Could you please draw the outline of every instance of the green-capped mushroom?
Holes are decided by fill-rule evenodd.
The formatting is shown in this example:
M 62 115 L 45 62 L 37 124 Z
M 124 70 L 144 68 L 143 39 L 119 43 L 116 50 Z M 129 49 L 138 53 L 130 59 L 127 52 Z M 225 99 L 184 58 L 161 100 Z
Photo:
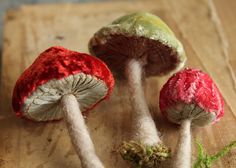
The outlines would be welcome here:
M 149 13 L 143 12 L 139 12 L 127 15 L 126 15 L 117 19 L 110 24 L 100 29 L 92 38 L 89 43 L 89 49 L 91 53 L 106 62 L 111 69 L 118 74 L 122 74 L 127 79 L 129 87 L 132 104 L 134 109 L 133 114 L 133 132 L 132 141 L 128 142 L 125 142 L 121 149 L 121 153 L 123 158 L 132 162 L 138 167 L 144 168 L 155 167 L 159 161 L 161 161 L 170 156 L 168 148 L 164 145 L 160 139 L 154 122 L 148 108 L 142 86 L 143 79 L 148 76 L 158 76 L 167 74 L 179 70 L 184 66 L 186 59 L 184 50 L 182 45 L 175 36 L 168 26 L 158 17 Z

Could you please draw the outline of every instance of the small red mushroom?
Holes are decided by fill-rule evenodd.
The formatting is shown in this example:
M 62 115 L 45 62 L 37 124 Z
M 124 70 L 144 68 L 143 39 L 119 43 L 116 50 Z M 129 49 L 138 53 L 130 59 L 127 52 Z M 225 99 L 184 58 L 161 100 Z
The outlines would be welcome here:
M 177 145 L 177 150 L 174 156 L 172 168 L 191 168 L 191 138 L 190 129 L 191 125 L 202 126 L 218 121 L 223 116 L 224 112 L 224 102 L 222 97 L 217 87 L 211 78 L 207 74 L 200 71 L 196 69 L 189 69 L 187 68 L 173 75 L 162 88 L 160 94 L 160 109 L 163 115 L 170 121 L 181 125 L 178 144 Z
M 45 121 L 65 119 L 70 136 L 75 149 L 81 160 L 82 167 L 87 168 L 102 168 L 104 167 L 98 157 L 96 156 L 94 146 L 90 137 L 83 117 L 87 112 L 111 93 L 114 83 L 113 77 L 110 71 L 104 63 L 97 58 L 89 55 L 68 50 L 62 47 L 51 47 L 39 55 L 38 57 L 29 68 L 27 68 L 17 81 L 13 92 L 12 103 L 13 108 L 17 115 L 36 121 Z

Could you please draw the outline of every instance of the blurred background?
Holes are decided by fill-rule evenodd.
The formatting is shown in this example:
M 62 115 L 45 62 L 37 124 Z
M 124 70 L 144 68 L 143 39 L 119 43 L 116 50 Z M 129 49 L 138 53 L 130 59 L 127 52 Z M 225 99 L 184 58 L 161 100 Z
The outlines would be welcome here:
M 100 2 L 116 1 L 118 0 L 0 0 L 0 75 L 2 72 L 2 59 L 3 41 L 3 36 L 4 18 L 4 14 L 9 10 L 13 10 L 18 8 L 22 5 L 33 4 L 52 3 L 50 4 L 61 3 L 83 3 Z M 0 82 L 1 84 L 1 80 L 0 78 Z
M 113 1 L 115 0 L 0 0 L 0 51 L 2 50 L 2 43 L 3 25 L 3 20 L 4 14 L 7 10 L 16 8 L 23 4 L 28 4 L 45 3 L 80 3 L 97 2 Z M 2 52 L 0 52 L 0 54 L 1 56 Z

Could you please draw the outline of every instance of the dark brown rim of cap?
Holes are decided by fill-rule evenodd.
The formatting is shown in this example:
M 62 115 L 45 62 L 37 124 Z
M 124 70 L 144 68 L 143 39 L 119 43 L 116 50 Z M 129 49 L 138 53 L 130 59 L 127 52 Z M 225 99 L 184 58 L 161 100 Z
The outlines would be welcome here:
M 98 57 L 108 64 L 111 69 L 117 72 L 122 72 L 124 68 L 124 64 L 131 59 L 135 59 L 140 60 L 140 62 L 143 66 L 144 71 L 146 74 L 146 76 L 156 76 L 164 75 L 176 69 L 180 66 L 181 62 L 180 58 L 178 55 L 177 51 L 157 40 L 149 39 L 145 37 L 140 37 L 132 36 L 124 34 L 111 34 L 104 40 L 99 38 L 95 35 L 90 41 L 89 46 L 90 52 Z

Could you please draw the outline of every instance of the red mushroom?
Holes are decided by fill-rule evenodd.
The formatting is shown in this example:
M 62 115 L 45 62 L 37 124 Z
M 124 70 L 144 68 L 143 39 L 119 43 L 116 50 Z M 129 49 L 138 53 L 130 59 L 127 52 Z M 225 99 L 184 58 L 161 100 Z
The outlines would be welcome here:
M 218 121 L 222 117 L 224 113 L 224 102 L 220 93 L 217 87 L 211 78 L 207 74 L 200 71 L 196 69 L 185 69 L 177 73 L 172 76 L 163 87 L 160 93 L 160 109 L 163 115 L 170 121 L 181 125 L 178 144 L 177 145 L 177 149 L 173 161 L 173 168 L 191 168 L 191 138 L 190 129 L 191 125 L 202 126 Z
M 43 52 L 39 56 L 29 68 L 27 68 L 17 81 L 13 92 L 12 103 L 13 108 L 17 115 L 36 121 L 43 121 L 58 120 L 64 118 L 66 122 L 71 139 L 77 153 L 81 159 L 81 163 L 84 168 L 102 168 L 104 167 L 95 153 L 95 149 L 84 121 L 83 115 L 111 93 L 114 83 L 114 81 L 111 73 L 105 64 L 95 57 L 89 55 L 68 50 L 62 47 L 52 47 Z

